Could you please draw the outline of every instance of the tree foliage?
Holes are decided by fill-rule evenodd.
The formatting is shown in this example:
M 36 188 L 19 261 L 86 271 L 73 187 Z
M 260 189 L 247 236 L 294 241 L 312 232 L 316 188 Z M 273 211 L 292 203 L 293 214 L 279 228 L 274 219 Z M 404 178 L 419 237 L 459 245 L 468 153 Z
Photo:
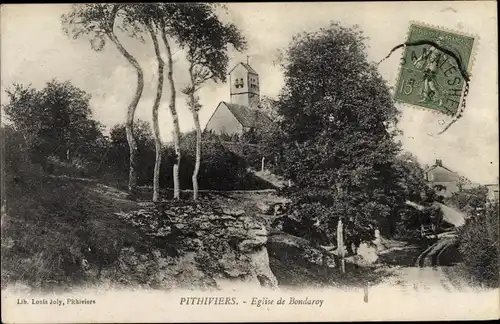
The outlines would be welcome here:
M 34 161 L 44 164 L 49 156 L 53 156 L 63 161 L 71 161 L 75 158 L 82 157 L 87 159 L 102 153 L 100 149 L 105 141 L 102 131 L 102 125 L 91 118 L 92 114 L 90 106 L 90 95 L 74 86 L 69 81 L 63 82 L 52 80 L 41 90 L 16 84 L 12 88 L 7 90 L 9 101 L 4 107 L 6 114 L 15 128 L 23 137 Z
M 140 120 L 135 120 L 133 132 L 137 143 L 137 181 L 138 185 L 151 185 L 155 161 L 155 145 L 151 125 L 147 122 Z M 113 126 L 110 131 L 109 142 L 109 151 L 106 158 L 108 164 L 111 166 L 110 171 L 115 173 L 120 178 L 124 178 L 128 173 L 129 162 L 128 143 L 126 133 L 126 125 L 124 123 Z
M 227 76 L 227 68 L 229 61 L 228 53 L 231 46 L 238 51 L 246 50 L 246 42 L 242 34 L 234 24 L 230 23 L 223 23 L 218 17 L 213 5 L 205 3 L 197 3 L 193 4 L 180 4 L 177 22 L 171 26 L 173 33 L 178 36 L 179 45 L 186 50 L 188 62 L 191 63 L 193 70 L 195 90 L 198 86 L 210 79 L 216 82 L 220 81 L 225 83 Z
M 198 176 L 201 165 L 201 147 L 202 133 L 198 113 L 201 108 L 199 97 L 195 94 L 205 82 L 209 80 L 225 82 L 229 60 L 228 53 L 228 48 L 231 44 L 236 50 L 240 51 L 244 49 L 246 44 L 244 38 L 234 24 L 230 23 L 226 24 L 222 23 L 217 16 L 214 5 L 201 3 L 193 4 L 178 4 L 178 13 L 174 23 L 169 24 L 169 32 L 175 36 L 180 46 L 187 51 L 188 69 L 190 80 L 190 84 L 183 89 L 183 93 L 187 95 L 187 103 L 193 115 L 196 133 L 196 143 L 195 166 L 192 177 L 193 191 L 193 200 L 198 199 Z
M 471 216 L 472 216 L 476 213 L 477 209 L 484 209 L 486 205 L 487 201 L 487 197 L 488 191 L 487 187 L 483 186 L 478 186 L 473 188 L 467 189 L 462 189 L 461 191 L 455 192 L 452 195 L 449 199 L 448 203 Z
M 459 232 L 459 248 L 465 267 L 473 279 L 478 282 L 493 287 L 498 288 L 500 284 L 500 237 L 499 218 L 500 218 L 498 201 L 492 203 L 483 205 L 475 209 L 475 213 L 467 220 L 465 225 Z
M 137 165 L 136 157 L 137 151 L 137 146 L 133 132 L 133 127 L 135 112 L 144 88 L 144 73 L 136 58 L 127 51 L 115 33 L 115 27 L 127 32 L 132 37 L 142 38 L 135 16 L 127 15 L 127 9 L 131 5 L 98 3 L 96 4 L 79 4 L 73 5 L 69 13 L 62 15 L 61 19 L 63 30 L 68 36 L 72 35 L 74 39 L 84 36 L 90 39 L 91 46 L 94 50 L 99 51 L 103 49 L 106 43 L 106 40 L 110 40 L 121 54 L 136 71 L 137 79 L 137 84 L 134 95 L 127 109 L 127 120 L 126 124 L 127 138 L 129 146 L 129 181 L 128 188 L 130 193 L 134 195 L 137 179 L 136 171 Z
M 500 281 L 500 247 L 499 208 L 498 201 L 488 201 L 488 189 L 484 186 L 479 186 L 467 189 L 453 193 L 446 203 L 466 213 L 468 217 L 464 226 L 458 230 L 459 244 L 459 249 L 465 268 L 473 279 L 479 283 L 494 287 L 499 287 Z
M 277 104 L 276 99 L 273 98 L 268 96 L 262 95 L 258 106 L 260 111 L 261 111 L 268 116 L 271 120 L 275 120 L 279 119 L 280 116 L 276 108 Z
M 131 37 L 144 42 L 144 36 L 145 22 L 158 15 L 153 4 L 136 4 L 132 5 L 128 4 L 104 3 L 89 3 L 87 4 L 74 4 L 69 11 L 61 16 L 61 20 L 63 32 L 74 39 L 78 39 L 84 37 L 88 39 L 92 48 L 96 51 L 102 51 L 109 40 L 116 44 L 117 41 L 115 28 Z
M 372 239 L 374 227 L 382 225 L 394 218 L 398 209 L 406 199 L 395 162 L 400 146 L 394 141 L 398 113 L 391 98 L 388 87 L 379 74 L 375 65 L 368 62 L 364 44 L 365 38 L 357 27 L 348 28 L 332 23 L 329 27 L 314 33 L 304 33 L 295 37 L 286 51 L 283 63 L 285 85 L 276 103 L 279 116 L 276 134 L 280 138 L 273 147 L 281 157 L 284 175 L 293 181 L 294 186 L 286 193 L 292 197 L 302 217 L 311 219 L 323 233 L 324 241 L 332 241 L 335 235 L 336 220 L 341 217 L 346 225 L 346 236 L 362 240 Z

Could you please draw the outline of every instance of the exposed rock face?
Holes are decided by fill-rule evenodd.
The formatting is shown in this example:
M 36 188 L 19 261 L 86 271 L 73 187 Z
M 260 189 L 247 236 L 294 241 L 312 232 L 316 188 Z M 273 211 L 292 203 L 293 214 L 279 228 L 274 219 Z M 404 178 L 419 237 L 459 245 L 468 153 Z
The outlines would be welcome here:
M 281 232 L 273 232 L 269 237 L 267 247 L 269 252 L 271 269 L 278 279 L 280 286 L 299 286 L 320 287 L 331 283 L 329 278 L 332 273 L 337 272 L 335 256 L 333 255 L 333 251 L 317 246 L 313 246 L 309 240 Z
M 204 289 L 216 286 L 215 281 L 197 268 L 194 261 L 194 253 L 187 253 L 179 258 L 166 257 L 162 256 L 161 250 L 155 249 L 149 253 L 137 251 L 133 248 L 124 248 L 121 252 L 115 272 L 115 277 L 119 284 L 137 286 L 146 288 L 163 289 L 172 289 L 176 288 L 193 289 Z
M 371 245 L 366 243 L 361 243 L 358 249 L 357 250 L 357 254 L 360 258 L 360 264 L 374 264 L 378 259 L 377 248 L 375 244 Z
M 277 281 L 269 266 L 269 260 L 266 247 L 268 233 L 265 226 L 241 210 L 218 209 L 207 204 L 192 204 L 169 202 L 158 205 L 143 205 L 143 209 L 130 213 L 122 213 L 116 215 L 142 230 L 156 242 L 154 250 L 146 252 L 137 251 L 132 248 L 123 249 L 120 254 L 116 269 L 116 277 L 124 284 L 132 283 L 153 288 L 167 289 L 180 287 L 194 289 L 216 287 L 216 279 L 220 278 L 234 280 L 254 282 L 263 286 L 276 287 Z
M 313 264 L 317 266 L 328 268 L 335 268 L 335 260 L 334 251 L 328 251 L 321 247 L 314 247 L 308 240 L 285 233 L 277 233 L 270 236 L 268 246 L 270 250 L 270 253 L 277 252 L 277 250 L 283 250 L 285 249 L 290 251 L 290 256 L 294 255 L 294 258 L 299 258 L 298 263 L 302 264 L 307 263 Z
M 278 287 L 278 282 L 275 276 L 271 270 L 269 262 L 269 257 L 268 252 L 266 247 L 262 246 L 258 251 L 250 255 L 251 264 L 253 265 L 254 272 L 261 286 L 272 288 Z

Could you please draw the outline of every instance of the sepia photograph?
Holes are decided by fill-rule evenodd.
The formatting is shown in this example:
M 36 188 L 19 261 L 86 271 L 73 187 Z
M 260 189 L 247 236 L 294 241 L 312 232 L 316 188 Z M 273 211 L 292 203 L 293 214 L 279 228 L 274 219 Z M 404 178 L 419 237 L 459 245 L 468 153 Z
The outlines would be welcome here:
M 3 323 L 250 322 L 488 320 L 500 318 L 500 273 L 497 2 L 491 1 L 403 1 L 399 2 L 346 2 L 176 3 L 172 2 L 45 4 L 2 4 L 0 8 L 1 313 Z

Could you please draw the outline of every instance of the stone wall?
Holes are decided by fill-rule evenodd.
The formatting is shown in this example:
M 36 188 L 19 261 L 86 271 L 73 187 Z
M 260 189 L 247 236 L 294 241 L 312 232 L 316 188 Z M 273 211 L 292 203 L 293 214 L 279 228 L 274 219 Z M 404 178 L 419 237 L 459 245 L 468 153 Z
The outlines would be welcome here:
M 269 259 L 266 248 L 267 238 L 267 231 L 264 225 L 241 210 L 222 209 L 210 205 L 208 201 L 198 203 L 170 201 L 158 204 L 143 203 L 141 209 L 133 212 L 116 214 L 119 218 L 133 225 L 151 240 L 151 248 L 141 251 L 132 247 L 123 248 L 116 263 L 102 271 L 94 270 L 93 276 L 102 281 L 110 281 L 128 286 L 133 285 L 149 288 L 165 289 L 180 288 L 202 289 L 218 287 L 218 281 L 234 280 L 248 282 L 267 287 L 277 287 L 277 281 L 269 266 Z

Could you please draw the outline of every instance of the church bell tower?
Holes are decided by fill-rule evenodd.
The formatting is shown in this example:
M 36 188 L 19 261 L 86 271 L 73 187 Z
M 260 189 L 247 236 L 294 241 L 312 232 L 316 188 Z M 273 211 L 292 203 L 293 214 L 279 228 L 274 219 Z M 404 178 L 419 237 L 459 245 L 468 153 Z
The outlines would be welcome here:
M 230 92 L 230 102 L 234 104 L 238 104 L 246 106 L 250 108 L 257 109 L 260 101 L 259 77 L 256 71 L 247 63 L 240 62 L 229 72 Z

